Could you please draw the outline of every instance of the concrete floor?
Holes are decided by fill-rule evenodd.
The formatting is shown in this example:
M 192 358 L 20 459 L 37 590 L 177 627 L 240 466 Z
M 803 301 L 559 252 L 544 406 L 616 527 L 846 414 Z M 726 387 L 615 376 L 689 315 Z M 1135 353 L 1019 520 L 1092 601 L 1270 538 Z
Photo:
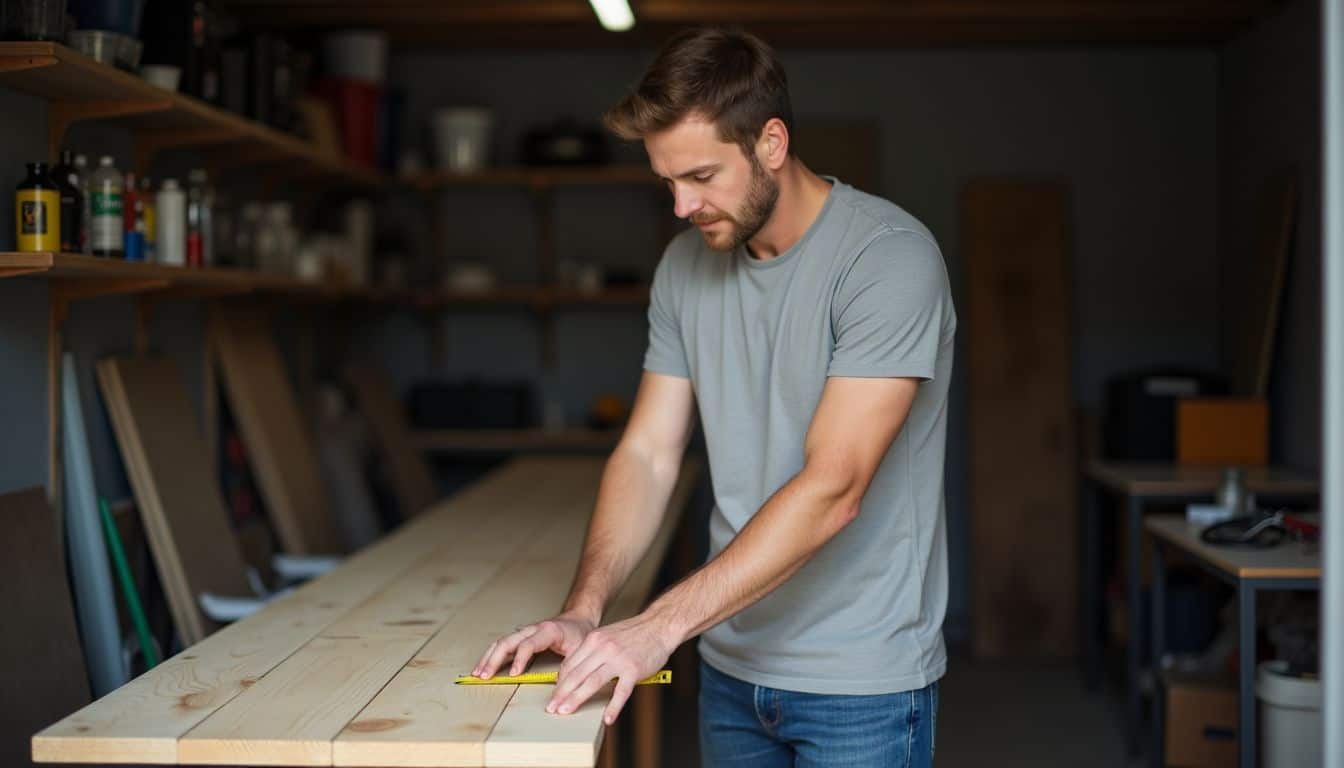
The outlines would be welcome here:
M 1124 756 L 1120 715 L 1114 699 L 1103 694 L 1083 692 L 1075 664 L 1068 663 L 1004 661 L 976 661 L 954 658 L 941 685 L 935 763 L 938 768 L 1011 768 L 1015 766 L 1088 766 L 1092 768 L 1132 768 L 1142 761 L 1127 762 Z M 699 765 L 694 698 L 680 698 L 670 691 L 664 701 L 664 768 L 695 768 Z

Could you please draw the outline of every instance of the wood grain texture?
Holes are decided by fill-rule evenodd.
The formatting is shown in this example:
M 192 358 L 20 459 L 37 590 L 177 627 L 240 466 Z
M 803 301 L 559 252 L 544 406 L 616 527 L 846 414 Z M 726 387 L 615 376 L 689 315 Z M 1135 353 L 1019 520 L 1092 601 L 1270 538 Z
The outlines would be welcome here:
M 1074 651 L 1076 631 L 1075 455 L 1072 416 L 1068 200 L 1065 188 L 1052 182 L 983 180 L 967 183 L 962 196 L 962 245 L 968 277 L 965 337 L 968 341 L 971 504 L 973 566 L 973 647 L 978 655 L 1068 655 Z
M 337 528 L 330 516 L 315 450 L 281 357 L 273 342 L 264 316 L 259 313 L 227 312 L 220 309 L 210 320 L 209 341 L 219 361 L 225 392 L 241 433 L 268 512 L 286 553 L 304 555 L 340 553 L 344 548 Z
M 200 613 L 198 595 L 207 592 L 223 596 L 252 596 L 245 565 L 211 469 L 207 462 L 209 454 L 198 429 L 196 415 L 188 401 L 178 369 L 169 359 L 107 358 L 97 365 L 98 379 L 160 578 L 168 595 L 175 625 L 185 644 L 194 644 L 219 627 Z
M 415 443 L 400 403 L 387 379 L 377 370 L 363 366 L 349 366 L 344 373 L 344 378 L 354 392 L 358 407 L 368 422 L 379 446 L 404 519 L 418 515 L 437 499 L 438 492 L 424 455 Z
M 45 729 L 33 739 L 34 758 L 42 762 L 177 763 L 178 739 L 307 643 L 323 629 L 352 610 L 411 567 L 461 523 L 457 505 L 485 504 L 507 498 L 530 471 L 526 464 L 504 468 L 445 503 L 347 559 L 340 568 L 265 607 L 260 613 L 227 627 L 115 691 Z
M 90 692 L 61 550 L 57 545 L 51 513 L 41 487 L 0 495 L 0 521 L 6 534 L 0 538 L 0 601 L 9 615 L 18 618 L 0 634 L 0 687 L 4 692 L 3 714 L 0 718 L 0 766 L 29 766 L 29 746 L 32 733 L 52 720 L 88 702 Z
M 578 457 L 525 459 L 513 462 L 354 555 L 334 571 L 268 606 L 256 615 L 225 628 L 110 695 L 51 726 L 34 738 L 34 753 L 46 761 L 280 765 L 423 765 L 552 764 L 592 765 L 602 738 L 600 695 L 581 716 L 546 716 L 535 696 L 549 692 L 535 689 L 518 699 L 513 686 L 452 686 L 452 679 L 472 666 L 488 643 L 517 625 L 554 612 L 568 589 L 600 478 L 602 460 Z M 681 509 L 675 508 L 613 608 L 616 613 L 643 604 L 654 576 Z M 684 504 L 696 472 L 685 470 L 669 505 Z

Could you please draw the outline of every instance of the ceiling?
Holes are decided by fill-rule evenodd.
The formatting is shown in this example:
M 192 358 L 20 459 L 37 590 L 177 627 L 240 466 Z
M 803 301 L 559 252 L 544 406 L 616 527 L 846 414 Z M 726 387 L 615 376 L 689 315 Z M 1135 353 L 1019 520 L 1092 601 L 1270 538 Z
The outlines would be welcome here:
M 620 34 L 602 30 L 586 0 L 227 0 L 224 4 L 250 26 L 295 32 L 354 27 L 384 29 L 397 41 L 451 44 L 458 47 L 627 47 L 655 45 L 676 29 L 695 24 L 736 24 L 758 33 L 776 45 L 799 47 L 877 46 L 942 46 L 1024 44 L 1151 44 L 1206 45 L 1221 42 L 1282 3 L 1278 0 L 828 0 L 630 0 L 637 21 L 634 30 Z

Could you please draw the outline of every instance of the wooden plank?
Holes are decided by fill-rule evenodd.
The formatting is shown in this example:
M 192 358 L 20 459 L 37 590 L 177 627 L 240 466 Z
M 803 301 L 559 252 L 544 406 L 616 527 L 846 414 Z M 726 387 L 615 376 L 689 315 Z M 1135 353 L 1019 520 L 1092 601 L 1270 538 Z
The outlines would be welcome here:
M 33 739 L 33 758 L 39 762 L 78 763 L 177 763 L 178 739 L 315 637 L 318 633 L 415 565 L 420 558 L 442 544 L 445 537 L 471 523 L 483 506 L 503 503 L 538 470 L 538 461 L 520 461 L 506 466 L 351 557 L 332 573 L 305 585 L 251 617 L 223 629 L 110 694 L 46 728 Z
M 460 610 L 337 738 L 333 755 L 337 766 L 446 766 L 486 764 L 486 741 L 517 686 L 453 686 L 452 677 L 470 670 L 486 646 L 517 626 L 553 614 L 567 594 L 598 486 L 602 462 L 590 459 L 568 461 L 565 473 L 550 482 L 553 520 L 545 534 L 533 541 Z
M 52 517 L 41 487 L 0 495 L 0 521 L 6 534 L 0 537 L 0 602 L 14 619 L 0 635 L 0 678 L 6 694 L 5 714 L 0 719 L 0 766 L 28 766 L 30 736 L 41 726 L 88 702 L 90 695 L 88 678 L 77 632 L 61 549 L 57 543 Z
M 530 548 L 553 546 L 556 526 L 578 527 L 581 537 L 584 519 L 570 510 L 555 508 L 585 489 L 539 464 L 544 471 L 504 500 L 471 510 L 471 526 L 451 532 L 449 543 L 424 558 L 414 570 L 388 585 L 379 594 L 336 623 L 183 738 L 179 745 L 179 759 L 189 764 L 330 765 L 333 759 L 333 740 L 416 654 L 431 636 L 454 617 L 476 624 L 479 620 L 477 591 L 497 572 Z
M 286 552 L 299 555 L 339 553 L 344 549 L 338 529 L 331 518 L 315 452 L 283 363 L 262 314 L 219 311 L 210 320 L 209 341 L 219 362 L 226 394 L 244 441 L 268 512 Z
M 1221 481 L 1222 467 L 1124 462 L 1111 462 L 1092 460 L 1084 466 L 1084 476 L 1113 491 L 1131 495 L 1188 497 L 1193 496 L 1213 496 Z M 1313 496 L 1319 494 L 1319 484 L 1316 478 L 1297 471 L 1278 467 L 1249 467 L 1245 471 L 1243 480 L 1247 491 L 1263 496 Z
M 1076 571 L 1074 464 L 1075 458 L 1072 415 L 1068 206 L 1066 189 L 1052 182 L 981 180 L 968 183 L 962 194 L 962 245 L 968 277 L 966 324 L 962 335 L 969 340 L 969 420 L 974 426 L 970 461 L 973 570 L 972 605 L 974 650 L 980 655 L 1071 655 L 1075 647 Z
M 424 456 L 415 444 L 399 400 L 395 395 L 390 384 L 377 370 L 362 366 L 350 366 L 345 371 L 345 379 L 354 391 L 358 407 L 370 424 L 373 434 L 381 449 L 403 516 L 409 518 L 419 514 L 437 499 L 438 492 Z
M 544 710 L 552 689 L 542 686 L 522 686 L 499 718 L 486 743 L 485 762 L 486 766 L 593 766 L 602 741 L 602 715 L 611 697 L 611 686 L 598 693 L 575 712 L 565 716 L 548 715 Z M 700 468 L 697 460 L 686 460 L 667 504 L 667 513 L 649 548 L 608 608 L 603 624 L 622 620 L 637 614 L 648 602 L 658 573 L 699 476 Z M 647 754 L 653 750 L 659 740 L 658 723 L 649 721 L 649 712 L 635 719 L 635 746 Z M 661 694 L 657 691 L 642 691 L 628 703 L 622 717 L 630 720 L 632 707 L 649 706 L 647 699 Z M 656 700 L 652 706 L 656 715 Z
M 107 358 L 97 365 L 97 375 L 162 583 L 166 586 L 175 624 L 186 645 L 194 644 L 218 627 L 200 612 L 197 596 L 207 592 L 222 596 L 252 596 L 245 564 L 208 462 L 209 457 L 177 367 L 170 360 L 146 358 Z

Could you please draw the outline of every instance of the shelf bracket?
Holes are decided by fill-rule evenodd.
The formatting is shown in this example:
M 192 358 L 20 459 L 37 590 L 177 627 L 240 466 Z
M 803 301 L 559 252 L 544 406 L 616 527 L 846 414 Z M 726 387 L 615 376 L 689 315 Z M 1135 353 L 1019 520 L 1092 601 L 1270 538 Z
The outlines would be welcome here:
M 128 278 L 114 279 L 89 278 L 81 279 L 52 280 L 50 285 L 49 298 L 54 321 L 59 327 L 63 326 L 68 316 L 69 305 L 75 301 L 105 296 L 134 294 L 163 289 L 170 285 L 171 281 L 167 279 Z
M 48 104 L 48 142 L 49 156 L 54 163 L 58 159 L 60 147 L 70 126 L 85 120 L 118 117 L 167 111 L 171 109 L 172 101 L 165 99 L 126 99 L 117 100 L 82 102 L 63 102 L 55 101 Z

